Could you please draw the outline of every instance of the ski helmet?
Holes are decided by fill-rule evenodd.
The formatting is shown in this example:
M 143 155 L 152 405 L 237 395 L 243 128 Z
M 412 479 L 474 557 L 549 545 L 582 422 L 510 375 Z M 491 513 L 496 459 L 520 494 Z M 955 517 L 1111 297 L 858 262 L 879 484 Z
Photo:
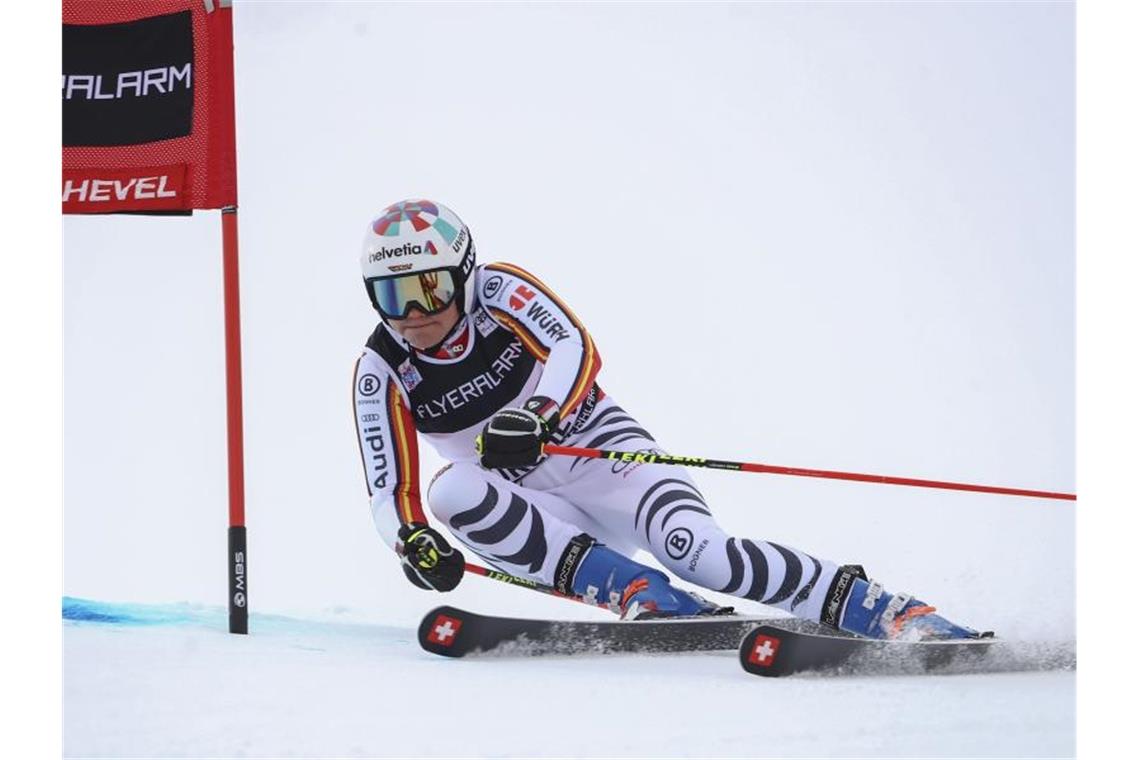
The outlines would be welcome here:
M 365 286 L 373 306 L 385 320 L 405 318 L 413 305 L 428 314 L 439 312 L 458 300 L 464 314 L 470 312 L 474 298 L 475 248 L 468 228 L 455 213 L 443 205 L 429 200 L 404 200 L 387 207 L 381 215 L 370 223 L 364 239 L 360 261 Z

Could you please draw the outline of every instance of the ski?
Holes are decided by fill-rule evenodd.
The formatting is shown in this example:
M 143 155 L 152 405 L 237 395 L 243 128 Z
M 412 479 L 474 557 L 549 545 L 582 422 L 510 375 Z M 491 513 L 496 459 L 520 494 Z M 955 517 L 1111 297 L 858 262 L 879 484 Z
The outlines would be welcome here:
M 740 644 L 739 659 L 745 671 L 759 676 L 778 677 L 797 673 L 816 672 L 837 675 L 878 675 L 983 672 L 988 670 L 987 655 L 995 641 L 992 637 L 964 640 L 911 642 L 897 641 L 884 641 L 789 630 L 769 625 L 760 625 L 746 634 Z
M 746 617 L 734 615 L 638 621 L 565 621 L 513 618 L 483 615 L 449 606 L 442 606 L 427 612 L 418 629 L 418 641 L 425 651 L 452 658 L 480 654 L 516 656 L 683 652 L 736 650 L 746 632 L 763 623 L 770 629 L 816 631 L 822 629 L 818 624 L 796 619 Z

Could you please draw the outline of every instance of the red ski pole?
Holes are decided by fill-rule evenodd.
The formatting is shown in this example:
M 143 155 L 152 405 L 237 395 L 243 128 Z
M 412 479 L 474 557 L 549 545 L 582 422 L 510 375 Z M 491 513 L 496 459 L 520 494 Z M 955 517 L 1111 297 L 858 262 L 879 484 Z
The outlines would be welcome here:
M 790 467 L 753 463 L 748 463 L 664 454 L 637 452 L 627 452 L 546 444 L 543 449 L 546 454 L 615 460 L 625 462 L 676 465 L 725 470 L 754 472 L 921 487 L 1012 495 L 1062 500 L 1076 500 L 1075 494 L 954 482 L 858 473 Z

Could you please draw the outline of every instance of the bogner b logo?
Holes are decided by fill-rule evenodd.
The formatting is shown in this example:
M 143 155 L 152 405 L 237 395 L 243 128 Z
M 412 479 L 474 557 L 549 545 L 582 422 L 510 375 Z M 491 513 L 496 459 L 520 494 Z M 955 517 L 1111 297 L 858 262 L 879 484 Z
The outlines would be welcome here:
M 688 554 L 693 542 L 693 534 L 689 529 L 682 527 L 676 527 L 666 536 L 666 550 L 669 556 L 676 560 L 681 560 Z

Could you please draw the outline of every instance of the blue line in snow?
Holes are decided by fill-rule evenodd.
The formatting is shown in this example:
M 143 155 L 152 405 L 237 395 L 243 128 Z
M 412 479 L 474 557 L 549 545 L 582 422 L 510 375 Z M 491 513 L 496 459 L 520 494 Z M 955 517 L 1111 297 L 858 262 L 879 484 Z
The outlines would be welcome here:
M 64 596 L 62 609 L 65 626 L 112 626 L 116 627 L 185 626 L 198 627 L 223 632 L 228 630 L 228 612 L 227 608 L 185 602 L 148 604 L 107 602 Z M 260 634 L 292 636 L 324 635 L 334 631 L 341 635 L 363 636 L 381 643 L 386 642 L 402 645 L 415 644 L 415 628 L 391 626 L 370 622 L 347 620 L 305 620 L 274 614 L 250 614 L 250 629 Z
M 221 631 L 228 631 L 228 612 L 227 608 L 185 602 L 150 604 L 107 602 L 64 596 L 62 608 L 63 619 L 68 626 L 105 625 L 121 627 L 128 626 L 195 626 Z M 415 642 L 414 629 L 350 620 L 306 620 L 275 614 L 250 614 L 250 628 L 260 633 L 292 635 L 326 633 L 334 628 L 341 633 L 355 633 L 379 640 L 389 639 L 402 642 Z
M 98 623 L 122 625 L 158 625 L 199 624 L 216 625 L 225 621 L 225 612 L 219 608 L 210 608 L 186 603 L 172 604 L 146 604 L 105 602 L 64 596 L 62 610 L 64 620 L 80 623 Z

